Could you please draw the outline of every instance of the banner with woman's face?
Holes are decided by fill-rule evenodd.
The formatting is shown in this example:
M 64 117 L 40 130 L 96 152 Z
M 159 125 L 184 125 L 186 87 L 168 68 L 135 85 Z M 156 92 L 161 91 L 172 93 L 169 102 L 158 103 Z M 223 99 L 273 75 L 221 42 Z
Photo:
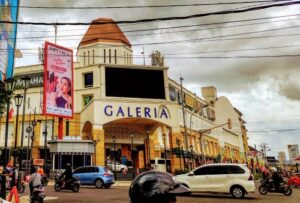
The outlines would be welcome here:
M 71 118 L 73 117 L 73 111 L 74 107 L 73 96 L 73 51 L 64 47 L 48 42 L 45 43 L 44 60 L 44 83 L 43 114 L 60 117 Z

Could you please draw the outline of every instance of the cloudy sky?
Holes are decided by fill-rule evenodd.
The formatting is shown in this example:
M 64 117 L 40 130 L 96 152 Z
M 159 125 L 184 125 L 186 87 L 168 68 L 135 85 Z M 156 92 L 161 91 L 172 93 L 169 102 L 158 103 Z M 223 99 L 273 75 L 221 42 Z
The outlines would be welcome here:
M 169 77 L 179 82 L 180 74 L 184 79 L 184 86 L 199 95 L 202 86 L 215 86 L 218 91 L 218 96 L 226 96 L 231 100 L 232 104 L 242 112 L 247 123 L 249 141 L 250 145 L 266 143 L 272 148 L 268 155 L 277 155 L 278 151 L 287 151 L 287 144 L 300 144 L 300 129 L 299 124 L 300 114 L 300 39 L 299 35 L 300 27 L 300 4 L 248 12 L 223 15 L 214 15 L 184 20 L 158 21 L 148 23 L 126 24 L 120 25 L 133 46 L 135 64 L 143 64 L 141 53 L 145 48 L 146 64 L 150 63 L 148 56 L 152 51 L 157 50 L 164 54 L 166 64 L 169 68 Z M 124 1 L 100 0 L 81 1 L 77 0 L 27 0 L 21 2 L 19 21 L 28 22 L 66 23 L 73 22 L 87 23 L 97 18 L 104 17 L 112 18 L 116 21 L 145 19 L 146 18 L 176 17 L 228 10 L 236 10 L 274 4 L 274 2 L 249 1 L 256 3 L 245 4 L 246 0 L 207 0 L 197 1 L 188 0 L 184 1 L 176 0 L 151 1 L 133 0 Z M 42 46 L 45 40 L 54 42 L 54 27 L 37 25 L 19 25 L 17 47 L 23 51 L 23 58 L 16 61 L 17 66 L 28 65 L 38 63 L 37 49 Z M 58 26 L 58 44 L 72 48 L 76 54 L 76 48 L 88 26 Z M 202 4 L 207 3 L 215 5 L 205 5 L 133 8 L 106 8 L 111 7 L 162 5 Z M 29 7 L 54 7 L 64 7 L 64 9 L 36 8 L 25 8 Z M 71 7 L 94 7 L 94 9 L 69 9 Z M 145 29 L 149 31 L 135 31 Z

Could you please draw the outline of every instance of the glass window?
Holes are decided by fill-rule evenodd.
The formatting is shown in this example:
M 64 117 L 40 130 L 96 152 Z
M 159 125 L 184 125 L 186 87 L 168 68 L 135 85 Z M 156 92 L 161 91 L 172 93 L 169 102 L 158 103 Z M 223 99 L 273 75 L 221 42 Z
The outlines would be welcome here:
M 106 63 L 106 49 L 104 49 L 104 54 L 103 59 L 104 57 L 104 63 Z
M 197 175 L 209 175 L 210 173 L 211 168 L 210 170 L 211 167 L 203 167 L 201 168 L 200 168 L 194 171 L 194 174 Z
M 238 166 L 229 166 L 230 170 L 231 173 L 234 174 L 244 174 L 245 172 L 245 170 Z
M 115 48 L 114 52 L 115 60 L 115 64 L 117 64 L 117 50 Z
M 93 87 L 93 73 L 92 72 L 90 73 L 85 73 L 84 76 L 84 85 L 85 89 L 87 87 Z
M 79 168 L 75 170 L 74 169 L 74 173 L 85 173 L 86 171 L 86 167 L 83 167 Z
M 93 98 L 93 95 L 83 95 L 83 103 L 85 107 Z
M 85 51 L 83 56 L 84 62 L 84 67 L 86 64 L 86 55 Z
M 229 174 L 229 167 L 227 166 L 214 166 L 212 167 L 211 168 L 211 175 L 218 175 Z
M 90 65 L 90 51 L 88 51 L 88 65 Z
M 165 164 L 165 160 L 158 160 L 158 164 Z

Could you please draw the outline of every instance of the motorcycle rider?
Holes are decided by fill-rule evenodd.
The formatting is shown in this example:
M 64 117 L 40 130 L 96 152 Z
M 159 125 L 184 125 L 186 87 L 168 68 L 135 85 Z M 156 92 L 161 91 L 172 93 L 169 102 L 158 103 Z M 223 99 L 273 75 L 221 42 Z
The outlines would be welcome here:
M 30 197 L 32 197 L 34 187 L 35 188 L 41 186 L 42 175 L 41 177 L 40 173 L 39 175 L 38 168 L 35 168 L 35 172 L 30 175 L 29 181 Z
M 63 186 L 61 187 L 65 187 L 67 188 L 69 184 L 69 183 L 73 181 L 73 171 L 70 163 L 67 163 L 66 165 L 66 169 L 61 175 L 59 178 L 60 179 L 63 181 Z
M 272 172 L 272 178 L 271 176 L 273 185 L 273 190 L 277 190 L 280 186 L 280 184 L 283 180 L 282 176 L 281 176 L 275 167 L 274 166 L 271 170 Z
M 167 173 L 151 170 L 153 171 L 148 171 L 141 174 L 135 178 L 130 187 L 129 191 L 130 203 L 176 203 L 176 195 L 190 193 L 190 190 L 184 186 L 174 181 L 173 176 Z

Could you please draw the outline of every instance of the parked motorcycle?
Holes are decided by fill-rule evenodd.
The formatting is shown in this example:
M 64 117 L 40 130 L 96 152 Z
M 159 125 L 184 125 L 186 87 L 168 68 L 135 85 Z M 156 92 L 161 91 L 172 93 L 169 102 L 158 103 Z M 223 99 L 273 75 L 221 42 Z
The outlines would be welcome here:
M 33 188 L 33 190 L 32 194 L 30 198 L 30 203 L 33 203 L 37 202 L 39 203 L 43 203 L 43 201 L 46 195 L 45 196 L 44 185 L 41 185 L 38 187 Z
M 78 192 L 80 188 L 80 183 L 79 179 L 75 178 L 74 178 L 68 183 L 63 183 L 66 182 L 59 178 L 56 178 L 54 187 L 55 191 L 66 190 L 72 190 L 74 192 Z
M 266 195 L 268 193 L 281 193 L 287 196 L 290 196 L 292 194 L 292 190 L 289 185 L 288 185 L 286 181 L 281 182 L 279 187 L 278 188 L 274 188 L 274 185 L 267 179 L 261 181 L 262 183 L 259 188 L 259 193 L 263 195 Z

